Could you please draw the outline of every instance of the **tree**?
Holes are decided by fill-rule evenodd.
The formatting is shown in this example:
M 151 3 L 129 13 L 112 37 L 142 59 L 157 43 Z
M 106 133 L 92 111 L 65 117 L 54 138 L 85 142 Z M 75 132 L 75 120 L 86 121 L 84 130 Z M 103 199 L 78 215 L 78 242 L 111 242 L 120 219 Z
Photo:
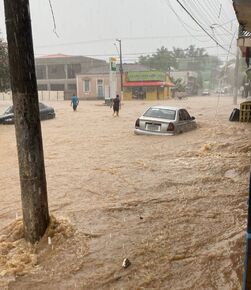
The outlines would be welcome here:
M 140 56 L 139 59 L 139 63 L 149 66 L 152 69 L 157 69 L 166 72 L 170 70 L 172 66 L 173 67 L 176 67 L 176 59 L 174 56 L 173 52 L 168 50 L 168 49 L 163 46 L 159 49 L 157 49 L 156 53 L 151 56 L 150 55 L 144 56 Z
M 209 55 L 206 52 L 205 48 L 197 48 L 193 45 L 191 45 L 186 49 L 185 50 L 185 56 L 188 57 L 204 57 Z
M 171 82 L 175 84 L 175 90 L 178 92 L 185 92 L 186 88 L 186 84 L 184 82 L 181 78 L 175 79 L 172 77 L 170 77 L 170 80 L 173 81 Z
M 9 73 L 8 58 L 8 54 L 7 45 L 0 37 L 0 91 L 4 91 L 8 90 L 10 86 L 9 77 Z
M 170 51 L 166 48 L 162 46 L 160 49 L 157 49 L 156 53 L 152 55 L 142 56 L 139 59 L 139 63 L 144 64 L 148 66 L 152 69 L 157 69 L 166 72 L 170 71 L 171 68 L 182 71 L 192 71 L 198 73 L 198 80 L 197 84 L 198 88 L 202 88 L 204 82 L 210 83 L 210 88 L 213 88 L 217 82 L 218 77 L 219 73 L 219 66 L 221 62 L 218 57 L 209 55 L 208 54 L 205 48 L 198 48 L 191 44 L 188 48 L 184 49 L 175 47 Z
M 200 67 L 204 65 L 204 62 L 209 56 L 204 48 L 197 48 L 193 45 L 191 45 L 185 49 L 174 47 L 171 52 L 163 46 L 156 51 L 153 55 L 141 56 L 139 58 L 139 63 L 149 66 L 152 69 L 156 69 L 161 70 L 166 72 L 173 68 L 178 69 L 179 65 L 179 61 L 186 61 L 186 63 L 189 63 L 189 70 L 196 70 L 200 69 Z
M 185 50 L 180 48 L 173 47 L 173 57 L 174 55 L 175 59 L 180 58 L 185 58 L 186 54 L 185 56 Z

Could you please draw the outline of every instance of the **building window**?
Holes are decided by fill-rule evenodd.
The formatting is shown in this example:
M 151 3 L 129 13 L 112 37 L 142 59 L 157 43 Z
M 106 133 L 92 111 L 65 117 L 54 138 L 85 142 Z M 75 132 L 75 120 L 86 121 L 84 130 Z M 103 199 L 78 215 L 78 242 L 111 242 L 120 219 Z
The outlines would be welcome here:
M 84 92 L 89 92 L 90 90 L 90 81 L 88 80 L 84 80 L 83 83 Z
M 67 64 L 67 69 L 68 77 L 69 79 L 73 79 L 77 76 L 75 75 L 81 72 L 81 65 L 79 64 L 69 64 L 68 66 Z
M 37 87 L 38 91 L 47 91 L 47 85 L 45 84 L 38 84 Z
M 103 81 L 102 79 L 98 79 L 97 82 L 97 97 L 100 98 L 104 98 L 104 90 Z
M 49 65 L 48 68 L 48 78 L 51 79 L 66 79 L 66 77 L 65 66 L 62 64 L 56 64 L 54 65 Z
M 75 91 L 77 90 L 76 84 L 68 84 L 68 90 Z
M 51 91 L 64 91 L 64 87 L 65 89 L 64 85 L 65 84 L 51 84 Z
M 46 79 L 46 67 L 42 65 L 37 65 L 36 68 L 36 76 L 38 80 L 41 79 Z

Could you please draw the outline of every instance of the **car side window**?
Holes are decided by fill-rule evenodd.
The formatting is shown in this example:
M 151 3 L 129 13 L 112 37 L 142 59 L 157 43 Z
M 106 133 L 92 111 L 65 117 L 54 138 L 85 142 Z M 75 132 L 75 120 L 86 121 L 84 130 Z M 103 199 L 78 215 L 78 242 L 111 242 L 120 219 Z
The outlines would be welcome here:
M 179 110 L 179 121 L 184 121 L 185 120 L 185 116 L 184 115 L 183 110 Z
M 182 111 L 183 115 L 183 120 L 191 120 L 191 118 L 188 112 L 184 109 L 182 110 L 183 112 Z

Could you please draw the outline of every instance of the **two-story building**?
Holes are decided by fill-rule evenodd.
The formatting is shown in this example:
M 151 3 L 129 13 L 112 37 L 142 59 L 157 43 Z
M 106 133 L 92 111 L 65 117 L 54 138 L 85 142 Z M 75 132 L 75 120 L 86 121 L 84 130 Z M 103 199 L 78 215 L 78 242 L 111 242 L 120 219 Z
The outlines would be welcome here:
M 69 97 L 72 93 L 76 93 L 77 88 L 76 81 L 76 75 L 78 74 L 85 73 L 91 69 L 96 67 L 101 66 L 107 63 L 103 60 L 96 59 L 82 56 L 71 56 L 60 54 L 55 55 L 50 55 L 43 57 L 37 58 L 35 59 L 38 90 L 43 91 L 64 91 L 66 97 Z

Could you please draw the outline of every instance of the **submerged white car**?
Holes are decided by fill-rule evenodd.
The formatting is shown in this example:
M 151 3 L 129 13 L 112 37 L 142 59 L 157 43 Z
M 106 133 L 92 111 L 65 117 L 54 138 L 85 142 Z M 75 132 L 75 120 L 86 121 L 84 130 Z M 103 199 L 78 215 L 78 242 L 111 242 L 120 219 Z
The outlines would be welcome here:
M 134 129 L 135 134 L 144 135 L 173 135 L 185 132 L 197 128 L 197 125 L 195 121 L 195 117 L 189 115 L 186 109 L 182 108 L 173 107 L 167 106 L 153 106 L 148 109 L 143 115 L 136 120 L 135 125 L 135 131 Z

